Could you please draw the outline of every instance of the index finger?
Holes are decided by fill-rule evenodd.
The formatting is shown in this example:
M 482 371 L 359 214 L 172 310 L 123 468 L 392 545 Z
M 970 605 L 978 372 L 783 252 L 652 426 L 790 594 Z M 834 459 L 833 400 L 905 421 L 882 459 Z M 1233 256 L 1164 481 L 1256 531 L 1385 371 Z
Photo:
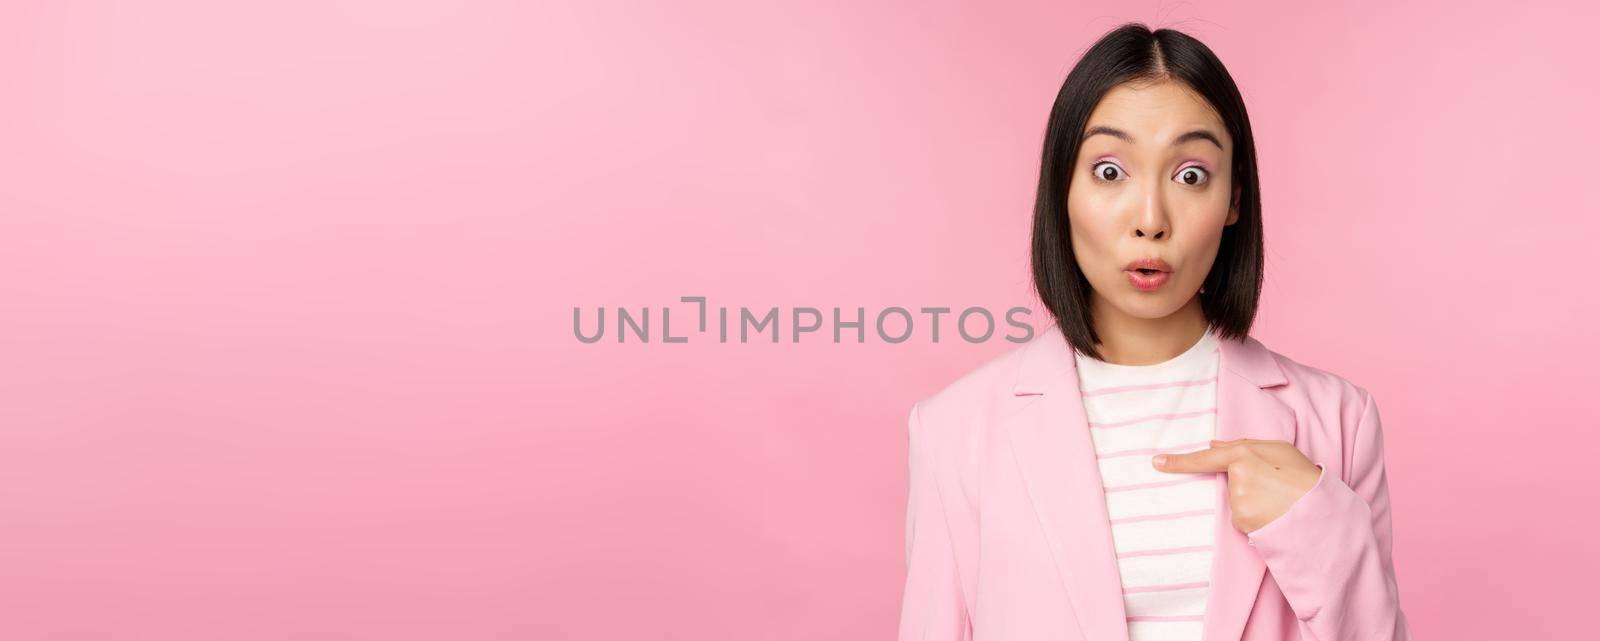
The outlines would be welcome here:
M 1231 448 L 1224 446 L 1184 453 L 1155 455 L 1151 463 L 1159 470 L 1167 472 L 1219 472 L 1226 471 L 1228 465 L 1238 454 Z

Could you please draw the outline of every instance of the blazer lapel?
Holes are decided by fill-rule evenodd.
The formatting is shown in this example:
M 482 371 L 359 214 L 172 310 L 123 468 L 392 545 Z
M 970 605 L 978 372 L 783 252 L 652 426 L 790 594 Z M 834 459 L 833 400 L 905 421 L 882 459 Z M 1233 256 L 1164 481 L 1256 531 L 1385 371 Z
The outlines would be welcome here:
M 1243 339 L 1224 339 L 1219 342 L 1220 362 L 1217 390 L 1216 438 L 1220 440 L 1251 439 L 1294 441 L 1297 422 L 1293 411 L 1264 389 L 1288 382 L 1272 354 L 1254 338 Z M 1236 641 L 1241 638 L 1245 623 L 1255 602 L 1266 568 L 1263 560 L 1248 543 L 1248 537 L 1232 525 L 1226 472 L 1219 473 L 1216 527 L 1212 569 L 1202 636 L 1205 641 Z
M 1097 641 L 1128 641 L 1128 634 L 1120 579 L 1099 470 L 1083 407 L 1071 348 L 1056 326 L 1049 327 L 1021 355 L 1020 374 L 1012 392 L 1028 403 L 1004 424 L 1030 498 L 1037 513 L 1084 638 Z
M 1023 349 L 1013 394 L 1025 403 L 1003 425 L 1073 609 L 1087 640 L 1128 641 L 1128 632 L 1120 578 L 1099 469 L 1082 402 L 1072 349 L 1054 324 Z M 1272 355 L 1257 340 L 1220 339 L 1220 362 L 1217 392 L 1216 438 L 1223 441 L 1241 438 L 1292 440 L 1295 433 L 1294 412 L 1262 389 L 1287 382 Z M 1204 641 L 1238 641 L 1255 600 L 1266 566 L 1231 522 L 1225 473 L 1219 473 L 1215 548 L 1203 632 Z

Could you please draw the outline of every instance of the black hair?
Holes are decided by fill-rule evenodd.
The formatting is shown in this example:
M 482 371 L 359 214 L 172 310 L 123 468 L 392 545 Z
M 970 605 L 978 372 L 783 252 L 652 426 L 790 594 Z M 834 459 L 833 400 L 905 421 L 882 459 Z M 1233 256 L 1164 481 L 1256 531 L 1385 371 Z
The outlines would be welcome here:
M 1070 345 L 1084 354 L 1102 361 L 1089 308 L 1090 286 L 1078 266 L 1072 248 L 1067 213 L 1067 195 L 1088 118 L 1103 96 L 1114 87 L 1129 81 L 1175 80 L 1184 84 L 1204 98 L 1217 111 L 1234 143 L 1232 163 L 1233 186 L 1238 188 L 1238 220 L 1224 228 L 1216 260 L 1203 283 L 1200 297 L 1205 316 L 1219 335 L 1228 338 L 1246 338 L 1254 319 L 1263 281 L 1263 230 L 1255 147 L 1247 112 L 1238 88 L 1221 62 L 1207 46 L 1182 32 L 1164 28 L 1153 31 L 1141 23 L 1127 23 L 1109 32 L 1089 48 L 1067 76 L 1057 95 L 1048 119 L 1033 219 L 1031 264 L 1034 288 Z

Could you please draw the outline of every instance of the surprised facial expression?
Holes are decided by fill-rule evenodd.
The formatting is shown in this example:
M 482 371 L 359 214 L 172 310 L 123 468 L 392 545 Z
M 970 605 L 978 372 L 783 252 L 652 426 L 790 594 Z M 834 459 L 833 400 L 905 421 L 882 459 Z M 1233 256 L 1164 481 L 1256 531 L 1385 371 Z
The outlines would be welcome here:
M 1177 81 L 1160 81 L 1154 84 L 1122 84 L 1107 92 L 1091 114 L 1072 171 L 1067 201 L 1072 247 L 1079 266 L 1093 290 L 1091 296 L 1094 306 L 1108 305 L 1117 313 L 1149 320 L 1168 316 L 1194 298 L 1216 258 L 1224 229 L 1238 220 L 1237 195 L 1232 172 L 1233 143 L 1215 110 L 1200 95 Z

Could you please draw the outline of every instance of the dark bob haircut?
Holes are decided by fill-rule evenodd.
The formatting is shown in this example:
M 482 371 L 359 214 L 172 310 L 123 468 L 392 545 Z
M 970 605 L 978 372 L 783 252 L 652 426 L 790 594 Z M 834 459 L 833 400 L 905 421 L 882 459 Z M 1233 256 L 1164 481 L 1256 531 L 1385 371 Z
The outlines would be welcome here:
M 1220 336 L 1243 339 L 1253 323 L 1263 282 L 1263 230 L 1255 146 L 1245 106 L 1233 79 L 1212 51 L 1198 40 L 1172 29 L 1151 30 L 1143 24 L 1129 23 L 1107 33 L 1089 49 L 1064 80 L 1049 115 L 1033 219 L 1031 262 L 1034 285 L 1043 303 L 1072 347 L 1088 356 L 1102 360 L 1089 308 L 1090 285 L 1078 266 L 1071 245 L 1066 203 L 1076 161 L 1089 115 L 1108 91 L 1125 82 L 1173 80 L 1184 84 L 1204 98 L 1217 111 L 1234 143 L 1232 163 L 1233 187 L 1238 189 L 1238 220 L 1223 231 L 1215 263 L 1202 284 L 1200 298 L 1205 315 Z

